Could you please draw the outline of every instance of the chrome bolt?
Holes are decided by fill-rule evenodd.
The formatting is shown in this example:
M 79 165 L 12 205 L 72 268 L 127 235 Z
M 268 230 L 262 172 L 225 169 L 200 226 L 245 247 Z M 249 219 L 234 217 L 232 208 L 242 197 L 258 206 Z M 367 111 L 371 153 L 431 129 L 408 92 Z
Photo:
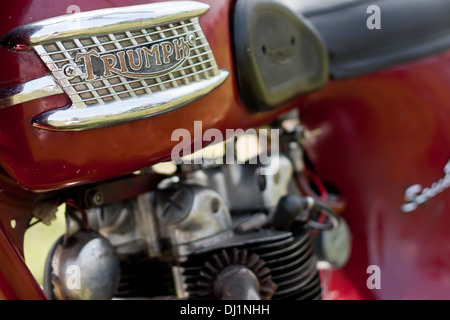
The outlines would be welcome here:
M 93 190 L 95 191 L 91 191 L 88 196 L 88 200 L 91 206 L 98 207 L 102 205 L 104 201 L 104 196 L 102 192 L 97 190 Z
M 192 205 L 193 199 L 193 195 L 192 190 L 186 187 L 182 187 L 182 188 L 175 190 L 168 198 L 162 213 L 161 217 L 163 222 L 167 225 L 173 225 L 179 223 L 188 217 Z
M 190 46 L 194 46 L 196 42 L 196 38 L 193 32 L 189 32 L 191 33 L 188 33 L 186 37 L 186 41 Z
M 64 73 L 67 77 L 71 77 L 75 76 L 76 72 L 75 67 L 74 67 L 71 65 L 67 65 L 64 69 Z

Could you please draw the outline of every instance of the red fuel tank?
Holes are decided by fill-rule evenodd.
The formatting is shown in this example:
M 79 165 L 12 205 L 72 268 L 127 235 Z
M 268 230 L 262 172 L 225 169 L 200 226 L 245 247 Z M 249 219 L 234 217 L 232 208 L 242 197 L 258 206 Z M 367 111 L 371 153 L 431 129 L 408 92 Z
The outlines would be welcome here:
M 258 113 L 249 113 L 243 105 L 238 95 L 235 81 L 229 19 L 233 2 L 228 0 L 202 2 L 200 10 L 194 8 L 192 15 L 200 15 L 198 30 L 192 31 L 201 47 L 192 48 L 188 61 L 195 66 L 186 69 L 186 77 L 195 78 L 188 72 L 200 72 L 203 65 L 202 59 L 210 64 L 219 80 L 211 89 L 187 87 L 191 91 L 199 90 L 199 95 L 190 100 L 173 103 L 184 107 L 163 109 L 155 117 L 138 110 L 142 105 L 159 107 L 167 97 L 174 98 L 167 91 L 139 104 L 128 103 L 134 99 L 141 100 L 139 94 L 164 90 L 170 86 L 177 86 L 182 91 L 182 85 L 172 84 L 173 74 L 159 77 L 164 86 L 148 82 L 141 86 L 146 71 L 144 67 L 134 73 L 131 83 L 123 83 L 122 92 L 119 86 L 127 73 L 140 62 L 130 65 L 128 55 L 136 57 L 144 51 L 126 52 L 127 40 L 134 48 L 144 35 L 122 32 L 120 23 L 127 23 L 135 29 L 140 26 L 134 25 L 133 10 L 145 10 L 151 25 L 157 23 L 165 27 L 160 20 L 165 18 L 151 16 L 157 11 L 132 1 L 79 1 L 76 7 L 72 5 L 73 1 L 43 2 L 18 1 L 4 9 L 1 14 L 3 23 L 0 27 L 4 46 L 0 50 L 3 65 L 2 84 L 16 88 L 18 83 L 28 84 L 34 80 L 42 82 L 33 85 L 47 86 L 47 90 L 56 90 L 52 95 L 23 102 L 19 101 L 0 110 L 0 157 L 1 165 L 22 187 L 35 191 L 43 191 L 103 180 L 132 172 L 170 158 L 171 149 L 179 142 L 171 140 L 171 132 L 182 127 L 193 133 L 195 121 L 202 121 L 203 131 L 213 127 L 221 130 L 237 128 L 246 129 L 263 123 L 290 106 L 283 107 L 274 112 Z M 117 72 L 117 82 L 111 81 L 95 92 L 78 84 L 76 77 L 69 80 L 70 90 L 75 90 L 82 106 L 99 105 L 97 109 L 87 116 L 81 126 L 55 127 L 48 121 L 54 118 L 57 124 L 61 123 L 60 113 L 66 123 L 76 123 L 80 119 L 80 114 L 70 114 L 71 110 L 80 107 L 70 94 L 55 87 L 53 83 L 46 83 L 50 71 L 70 74 L 70 65 L 76 58 L 78 62 L 90 62 L 87 67 L 94 77 L 94 72 Z M 73 11 L 88 11 L 125 6 L 130 11 L 128 16 L 123 14 L 108 31 L 112 30 L 107 39 L 83 35 L 79 37 L 81 49 L 73 48 L 77 43 L 66 44 L 63 30 L 68 33 L 77 28 L 83 29 L 86 24 L 91 30 L 100 27 L 89 25 L 91 16 L 82 21 L 53 18 Z M 172 41 L 158 42 L 161 64 L 167 60 L 169 70 L 174 62 L 168 54 L 185 39 L 181 38 Z M 126 122 L 113 119 L 108 102 L 119 99 L 128 94 L 132 98 L 118 102 L 118 107 L 126 116 Z M 156 58 L 150 52 L 154 48 L 143 43 L 141 47 L 150 53 L 145 57 Z M 31 26 L 12 31 L 15 27 L 31 24 Z M 109 13 L 108 20 L 115 19 L 114 13 Z M 117 61 L 124 61 L 123 66 L 112 64 Z M 51 23 L 39 22 L 52 17 Z M 211 51 L 204 53 L 202 48 L 208 48 L 208 43 Z M 179 74 L 175 82 L 184 81 Z M 142 31 L 156 33 L 157 29 Z M 111 37 L 118 37 L 115 45 Z M 55 38 L 50 44 L 49 37 Z M 209 10 L 202 10 L 209 5 Z M 64 112 L 51 113 L 56 110 Z

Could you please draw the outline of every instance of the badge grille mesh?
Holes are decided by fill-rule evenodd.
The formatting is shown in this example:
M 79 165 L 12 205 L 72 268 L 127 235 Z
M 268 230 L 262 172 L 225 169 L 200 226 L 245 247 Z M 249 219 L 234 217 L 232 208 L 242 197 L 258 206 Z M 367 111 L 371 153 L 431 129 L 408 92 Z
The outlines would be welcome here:
M 123 100 L 183 86 L 187 86 L 193 82 L 197 82 L 218 75 L 219 71 L 213 55 L 196 17 L 188 20 L 157 26 L 102 35 L 80 37 L 36 45 L 34 48 L 44 62 L 48 67 L 63 89 L 71 98 L 74 107 L 85 107 Z M 84 67 L 74 61 L 76 53 L 85 53 L 91 50 L 95 50 L 101 54 L 112 53 L 153 43 L 187 36 L 190 33 L 195 35 L 195 43 L 190 49 L 190 55 L 177 69 L 158 76 L 137 79 L 121 75 L 113 75 L 109 77 L 97 77 L 93 80 L 86 81 Z M 64 72 L 64 68 L 69 64 L 75 66 L 75 76 L 67 77 Z

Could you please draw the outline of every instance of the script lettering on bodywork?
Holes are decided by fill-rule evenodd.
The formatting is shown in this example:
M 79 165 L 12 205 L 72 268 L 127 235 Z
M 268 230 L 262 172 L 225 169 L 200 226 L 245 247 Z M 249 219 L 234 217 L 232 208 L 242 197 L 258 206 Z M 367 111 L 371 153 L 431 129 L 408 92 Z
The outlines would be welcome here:
M 450 187 L 450 161 L 444 166 L 444 177 L 438 181 L 434 183 L 429 187 L 423 188 L 421 184 L 416 184 L 409 187 L 405 190 L 404 201 L 405 199 L 406 203 L 402 205 L 401 210 L 404 212 L 411 212 L 415 210 L 420 206 L 446 189 Z

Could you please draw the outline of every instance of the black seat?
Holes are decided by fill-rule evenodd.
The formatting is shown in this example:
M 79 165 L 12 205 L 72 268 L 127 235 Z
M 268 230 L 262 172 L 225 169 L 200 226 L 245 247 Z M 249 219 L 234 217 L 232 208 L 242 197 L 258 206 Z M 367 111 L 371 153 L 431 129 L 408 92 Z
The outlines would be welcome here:
M 301 0 L 303 8 L 302 13 L 314 26 L 322 37 L 329 52 L 330 58 L 330 75 L 337 78 L 344 78 L 372 72 L 400 63 L 445 50 L 450 48 L 450 0 L 378 0 L 374 1 L 360 0 Z M 371 5 L 377 5 L 381 12 L 381 29 L 369 29 L 366 23 L 372 13 L 367 13 L 367 8 Z

